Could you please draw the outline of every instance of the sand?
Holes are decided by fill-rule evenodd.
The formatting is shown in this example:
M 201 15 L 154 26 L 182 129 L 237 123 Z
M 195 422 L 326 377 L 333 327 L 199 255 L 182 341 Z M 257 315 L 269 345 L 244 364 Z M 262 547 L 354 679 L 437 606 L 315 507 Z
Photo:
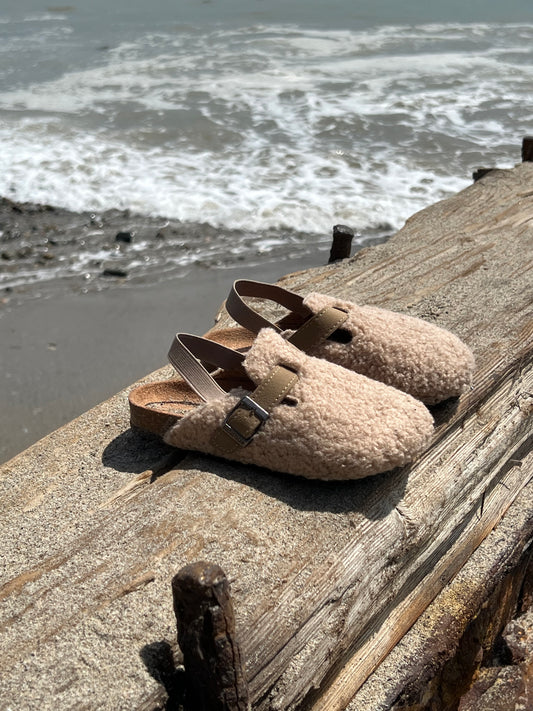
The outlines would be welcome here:
M 331 236 L 279 229 L 256 233 L 245 230 L 217 229 L 205 223 L 186 223 L 157 216 L 135 215 L 126 210 L 109 210 L 100 214 L 72 212 L 59 207 L 16 202 L 0 197 L 0 388 L 3 406 L 0 410 L 0 464 L 21 451 L 40 438 L 167 362 L 166 353 L 176 330 L 201 334 L 209 329 L 234 279 L 248 277 L 270 282 L 288 273 L 328 263 Z M 356 237 L 354 248 L 382 241 L 389 235 L 378 228 L 374 233 Z
M 131 285 L 118 283 L 104 292 L 76 293 L 59 289 L 47 298 L 33 298 L 18 304 L 5 303 L 0 310 L 0 387 L 3 403 L 0 413 L 0 463 L 7 460 L 53 430 L 147 374 L 166 363 L 166 353 L 176 330 L 203 334 L 212 324 L 234 278 L 247 277 L 272 281 L 289 272 L 323 263 L 328 254 L 314 253 L 306 259 L 290 260 L 248 268 L 238 267 L 221 269 L 193 268 L 187 276 L 152 284 Z

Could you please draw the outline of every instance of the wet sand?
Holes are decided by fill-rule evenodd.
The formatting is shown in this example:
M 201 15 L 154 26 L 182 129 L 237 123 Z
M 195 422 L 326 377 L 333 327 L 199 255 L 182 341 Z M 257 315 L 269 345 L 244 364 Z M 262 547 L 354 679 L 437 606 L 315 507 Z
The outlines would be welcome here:
M 152 279 L 131 280 L 123 279 L 100 280 L 99 288 L 89 289 L 77 278 L 49 280 L 45 285 L 37 284 L 3 291 L 0 296 L 0 388 L 3 406 L 0 410 L 0 463 L 7 460 L 40 438 L 148 373 L 165 364 L 167 349 L 176 330 L 202 334 L 211 326 L 233 280 L 244 276 L 270 282 L 290 272 L 327 263 L 328 249 L 315 249 L 304 255 L 272 261 L 272 256 L 265 256 L 264 263 L 252 267 L 192 265 L 186 274 L 169 279 L 152 274 Z M 78 229 L 85 216 L 74 219 L 72 213 L 47 209 L 26 211 L 13 213 L 18 222 L 19 236 L 1 243 L 1 248 L 16 256 L 16 249 L 23 249 L 28 234 L 41 244 L 51 215 L 57 229 L 63 229 L 63 248 L 68 258 L 69 229 Z M 15 274 L 25 269 L 24 260 L 41 258 L 38 246 L 30 254 L 26 251 L 17 263 L 15 256 L 3 260 L 2 266 Z M 1 215 L 4 236 L 11 230 L 10 211 Z M 111 228 L 116 231 L 118 220 Z M 20 229 L 21 217 L 25 226 Z

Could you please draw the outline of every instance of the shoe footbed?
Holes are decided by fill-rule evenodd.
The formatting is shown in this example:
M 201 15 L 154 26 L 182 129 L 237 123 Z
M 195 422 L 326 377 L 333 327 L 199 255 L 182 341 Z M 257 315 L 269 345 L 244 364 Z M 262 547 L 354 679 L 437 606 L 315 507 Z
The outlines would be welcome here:
M 161 435 L 177 420 L 181 418 L 193 409 L 204 402 L 182 379 L 177 379 L 145 384 L 137 387 L 129 395 L 131 425 Z M 242 327 L 218 329 L 209 334 L 208 338 L 236 351 L 247 352 L 256 337 L 254 333 Z M 246 390 L 253 390 L 255 386 L 243 373 L 225 371 L 213 374 L 214 378 L 225 391 L 240 387 Z M 280 329 L 296 329 L 303 321 L 296 314 L 290 313 L 276 323 Z
M 241 326 L 219 329 L 214 331 L 207 336 L 208 339 L 214 341 L 232 349 L 242 351 L 247 350 L 252 344 L 255 339 L 256 334 Z M 294 313 L 290 313 L 275 323 L 280 330 L 297 330 L 306 320 Z
M 131 422 L 135 427 L 159 434 L 163 434 L 175 421 L 181 418 L 193 409 L 204 403 L 203 399 L 190 388 L 185 381 L 177 379 L 144 384 L 134 389 L 129 396 Z M 255 386 L 245 375 L 232 372 L 223 372 L 212 375 L 225 392 L 238 388 L 242 388 L 248 391 L 253 390 Z

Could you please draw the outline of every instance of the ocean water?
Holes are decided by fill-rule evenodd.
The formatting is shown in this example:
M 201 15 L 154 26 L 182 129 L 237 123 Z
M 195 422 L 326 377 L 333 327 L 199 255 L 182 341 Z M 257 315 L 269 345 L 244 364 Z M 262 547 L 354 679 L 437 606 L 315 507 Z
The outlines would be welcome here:
M 332 0 L 326 4 L 300 0 L 121 0 L 87 0 L 82 4 L 54 6 L 32 0 L 0 0 L 0 194 L 15 200 L 41 202 L 79 210 L 121 209 L 244 231 L 240 251 L 277 248 L 295 232 L 308 232 L 311 242 L 325 239 L 334 223 L 346 223 L 363 235 L 399 228 L 410 214 L 470 184 L 472 170 L 481 166 L 510 166 L 519 161 L 521 137 L 533 131 L 533 4 L 528 0 L 454 2 Z

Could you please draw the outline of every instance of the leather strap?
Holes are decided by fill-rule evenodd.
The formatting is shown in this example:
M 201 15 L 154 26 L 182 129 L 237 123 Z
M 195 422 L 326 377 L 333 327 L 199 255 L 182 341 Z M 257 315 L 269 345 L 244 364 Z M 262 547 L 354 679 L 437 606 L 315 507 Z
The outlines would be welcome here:
M 348 314 L 340 309 L 335 307 L 326 307 L 315 314 L 308 320 L 288 338 L 288 341 L 303 351 L 307 351 L 325 340 L 341 326 L 346 321 Z
M 270 300 L 298 314 L 304 318 L 308 318 L 313 312 L 303 304 L 303 297 L 295 293 L 276 285 L 249 280 L 238 280 L 234 282 L 226 301 L 226 309 L 231 317 L 238 323 L 252 332 L 257 333 L 264 327 L 274 328 L 279 334 L 282 330 L 275 324 L 266 319 L 245 303 L 242 297 L 255 297 Z
M 303 297 L 280 286 L 251 280 L 236 280 L 233 285 L 226 302 L 226 310 L 235 321 L 249 330 L 256 333 L 263 328 L 267 327 L 272 328 L 281 334 L 281 327 L 269 321 L 245 303 L 242 297 L 255 297 L 273 301 L 302 317 L 305 321 L 288 340 L 301 350 L 306 351 L 325 340 L 345 322 L 348 313 L 336 307 L 327 307 L 315 314 L 308 307 L 303 304 Z
M 203 362 L 225 369 L 235 369 L 242 365 L 244 355 L 215 342 L 190 334 L 176 334 L 169 351 L 168 356 L 170 362 L 176 370 L 194 391 L 203 399 L 207 401 L 219 398 L 221 394 L 226 394 L 210 374 L 203 364 Z
M 272 369 L 265 380 L 251 393 L 243 397 L 228 415 L 212 439 L 214 446 L 223 453 L 229 453 L 241 447 L 247 446 L 264 423 L 269 419 L 272 409 L 282 401 L 297 382 L 298 374 L 281 364 Z
M 258 385 L 254 391 L 244 396 L 227 416 L 213 438 L 213 445 L 223 453 L 228 453 L 248 444 L 270 416 L 272 409 L 283 400 L 298 380 L 298 374 L 284 365 L 277 365 L 270 372 L 263 382 Z M 190 334 L 176 334 L 168 354 L 169 361 L 188 384 L 206 403 L 227 394 L 220 386 L 205 367 L 204 362 L 223 369 L 234 370 L 241 367 L 245 356 L 216 342 Z

